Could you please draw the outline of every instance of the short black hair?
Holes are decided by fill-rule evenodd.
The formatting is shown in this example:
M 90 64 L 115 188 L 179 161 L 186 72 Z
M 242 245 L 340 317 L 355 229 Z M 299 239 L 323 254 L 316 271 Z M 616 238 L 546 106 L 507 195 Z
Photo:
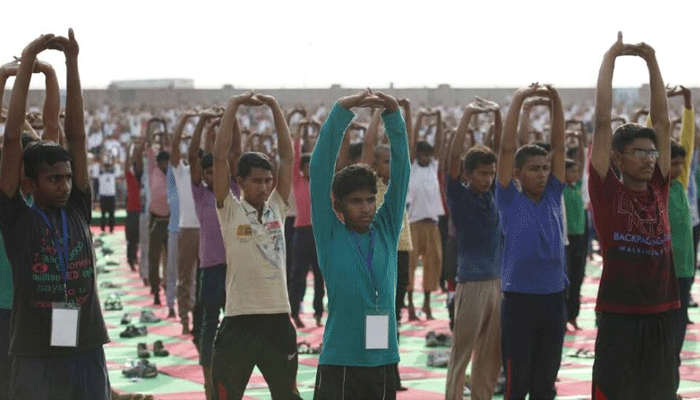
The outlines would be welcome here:
M 157 162 L 166 161 L 166 162 L 169 161 L 170 157 L 170 156 L 169 152 L 161 150 L 158 154 L 157 153 L 156 160 Z
M 641 138 L 645 138 L 651 140 L 655 146 L 658 146 L 657 137 L 653 129 L 638 124 L 630 123 L 619 126 L 614 132 L 612 138 L 612 149 L 619 152 L 624 152 L 625 147 L 631 143 L 636 139 Z
M 522 169 L 528 158 L 536 156 L 542 156 L 546 157 L 550 154 L 546 150 L 541 147 L 537 145 L 532 144 L 528 144 L 523 146 L 518 149 L 515 155 L 515 163 L 517 169 Z
M 23 153 L 24 173 L 26 177 L 37 180 L 40 167 L 45 162 L 49 167 L 59 162 L 70 162 L 70 156 L 66 149 L 56 143 L 49 141 L 36 141 L 29 144 Z
M 237 164 L 238 176 L 244 179 L 251 173 L 253 168 L 259 168 L 271 171 L 273 171 L 272 163 L 268 156 L 262 153 L 258 152 L 246 152 L 240 156 Z
M 211 153 L 206 153 L 201 159 L 201 169 L 205 169 L 213 167 L 213 154 Z
M 299 168 L 302 168 L 309 163 L 310 163 L 310 157 L 311 157 L 310 153 L 303 153 L 300 157 L 300 163 Z
M 491 164 L 497 162 L 497 158 L 495 153 L 489 148 L 482 145 L 478 145 L 473 147 L 468 150 L 464 159 L 462 165 L 463 170 L 470 173 L 477 169 L 480 165 L 485 164 Z
M 40 139 L 31 134 L 27 131 L 23 131 L 22 135 L 21 136 L 21 142 L 22 148 L 27 148 L 28 145 L 35 142 L 40 141 Z
M 537 141 L 531 144 L 541 148 L 547 152 L 547 153 L 551 153 L 552 149 L 552 147 L 550 143 L 539 141 Z
M 419 154 L 432 154 L 434 150 L 432 146 L 426 141 L 418 141 L 416 144 L 416 152 Z
M 348 150 L 349 156 L 351 160 L 356 160 L 360 158 L 362 154 L 363 143 L 356 143 L 350 145 Z
M 671 143 L 671 157 L 672 159 L 678 157 L 680 157 L 685 158 L 687 154 L 686 149 L 681 146 L 674 140 L 672 140 Z
M 356 191 L 366 189 L 373 193 L 377 194 L 377 180 L 376 173 L 367 164 L 352 164 L 344 168 L 335 174 L 332 183 L 332 191 L 335 199 L 341 201 L 350 194 Z

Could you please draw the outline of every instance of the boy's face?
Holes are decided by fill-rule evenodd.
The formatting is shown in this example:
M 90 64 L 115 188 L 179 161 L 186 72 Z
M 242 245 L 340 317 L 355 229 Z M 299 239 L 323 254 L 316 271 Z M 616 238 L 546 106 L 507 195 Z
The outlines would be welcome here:
M 376 195 L 368 189 L 361 189 L 351 193 L 341 200 L 334 200 L 334 206 L 336 211 L 342 214 L 347 228 L 352 231 L 363 233 L 368 231 L 371 223 L 374 218 L 376 210 Z
M 58 162 L 50 166 L 46 163 L 42 163 L 39 168 L 37 179 L 29 178 L 25 178 L 26 192 L 31 193 L 35 203 L 39 206 L 49 208 L 61 208 L 66 206 L 72 187 L 72 171 L 70 162 L 65 161 L 63 162 Z
M 380 151 L 375 154 L 373 167 L 377 175 L 381 178 L 386 180 L 390 178 L 390 153 L 386 151 Z
M 202 179 L 204 182 L 208 187 L 213 189 L 213 167 L 210 167 L 202 169 Z
M 309 178 L 309 162 L 305 162 L 305 163 L 300 165 L 300 170 L 303 176 L 307 178 Z
M 671 168 L 669 173 L 669 177 L 672 181 L 680 176 L 683 169 L 684 163 L 684 157 L 680 156 L 678 156 L 671 159 Z
M 255 207 L 262 207 L 267 200 L 273 188 L 273 178 L 272 171 L 262 168 L 252 168 L 251 172 L 243 179 L 241 177 L 237 177 L 238 184 L 244 193 L 244 199 L 251 205 Z
M 550 172 L 550 162 L 547 156 L 537 155 L 527 158 L 521 169 L 515 168 L 515 176 L 520 180 L 523 192 L 530 197 L 540 198 L 547 184 Z
M 575 184 L 578 179 L 578 165 L 572 165 L 574 166 L 567 167 L 565 173 L 565 177 L 566 183 L 571 185 Z
M 625 146 L 623 153 L 616 151 L 613 152 L 613 162 L 622 173 L 625 176 L 629 179 L 642 182 L 648 182 L 652 178 L 657 158 L 647 155 L 640 158 L 635 155 L 636 150 L 646 152 L 656 150 L 656 147 L 651 139 L 645 138 L 637 138 L 629 144 Z
M 418 152 L 416 157 L 418 164 L 422 167 L 427 167 L 430 163 L 432 159 L 432 153 L 430 152 Z
M 466 172 L 469 186 L 479 193 L 486 193 L 491 187 L 496 175 L 496 163 L 491 163 L 485 164 L 481 163 L 471 172 Z

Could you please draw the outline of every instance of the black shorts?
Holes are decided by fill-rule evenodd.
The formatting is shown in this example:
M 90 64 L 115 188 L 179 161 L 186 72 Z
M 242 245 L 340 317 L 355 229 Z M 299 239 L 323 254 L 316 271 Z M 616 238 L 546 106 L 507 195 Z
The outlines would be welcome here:
M 358 367 L 327 365 L 318 365 L 315 387 L 314 400 L 358 400 L 373 399 L 396 400 L 397 370 L 396 364 L 374 367 Z
M 676 391 L 679 385 L 678 358 L 674 335 L 676 310 L 662 313 L 645 315 L 628 315 L 600 313 L 595 349 L 595 359 L 593 369 L 592 400 L 638 400 L 642 399 L 671 400 L 676 398 Z

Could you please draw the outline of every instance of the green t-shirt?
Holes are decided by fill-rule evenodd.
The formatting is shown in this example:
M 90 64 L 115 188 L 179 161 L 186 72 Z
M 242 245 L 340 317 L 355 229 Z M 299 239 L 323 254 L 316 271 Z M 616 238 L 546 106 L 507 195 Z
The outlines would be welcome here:
M 11 265 L 5 251 L 4 241 L 0 234 L 0 309 L 12 309 L 13 293 L 13 279 Z
M 673 254 L 675 268 L 677 278 L 683 278 L 692 277 L 694 272 L 693 239 L 689 207 L 686 192 L 683 184 L 677 180 L 673 180 L 670 187 L 668 211 L 672 238 Z
M 573 185 L 566 184 L 564 188 L 563 193 L 565 203 L 568 235 L 584 235 L 586 227 L 586 215 L 582 195 L 582 180 L 579 180 Z

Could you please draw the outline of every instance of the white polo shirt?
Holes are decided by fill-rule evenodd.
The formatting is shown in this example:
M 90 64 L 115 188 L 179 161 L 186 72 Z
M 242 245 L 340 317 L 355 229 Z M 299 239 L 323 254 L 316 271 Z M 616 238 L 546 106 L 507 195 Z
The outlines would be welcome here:
M 262 222 L 258 222 L 258 211 L 243 199 L 239 200 L 229 191 L 222 208 L 217 208 L 226 254 L 227 267 L 226 276 L 226 295 L 225 316 L 289 313 L 290 309 L 286 281 L 286 255 L 284 235 L 284 223 L 288 210 L 288 206 L 275 189 L 265 204 L 262 213 Z

